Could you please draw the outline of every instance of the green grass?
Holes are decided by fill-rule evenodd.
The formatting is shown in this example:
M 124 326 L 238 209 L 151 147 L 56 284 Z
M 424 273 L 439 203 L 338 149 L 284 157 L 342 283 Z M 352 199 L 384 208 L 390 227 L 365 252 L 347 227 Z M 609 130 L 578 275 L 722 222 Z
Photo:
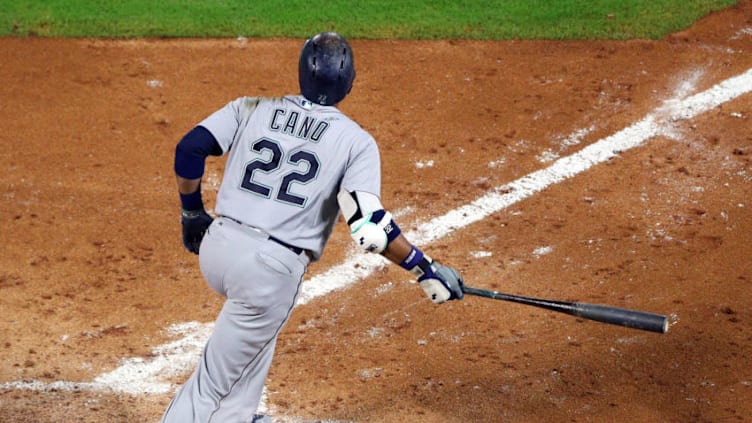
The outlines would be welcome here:
M 454 38 L 483 39 L 605 39 L 658 38 L 687 27 L 704 15 L 736 4 L 736 0 L 475 0 L 456 1 L 436 0 L 328 0 L 319 2 L 296 0 L 161 0 L 0 0 L 0 36 L 83 37 L 131 38 L 138 37 L 304 37 L 323 30 L 335 30 L 351 38 L 441 39 Z

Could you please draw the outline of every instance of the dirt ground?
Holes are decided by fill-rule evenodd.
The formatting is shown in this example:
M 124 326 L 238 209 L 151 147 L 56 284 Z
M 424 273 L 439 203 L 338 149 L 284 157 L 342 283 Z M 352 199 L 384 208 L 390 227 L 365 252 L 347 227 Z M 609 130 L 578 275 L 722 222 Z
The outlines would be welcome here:
M 353 285 L 298 306 L 280 338 L 268 385 L 267 409 L 280 420 L 317 421 L 515 422 L 568 421 L 705 422 L 752 421 L 752 107 L 752 95 L 746 93 L 692 119 L 672 121 L 671 130 L 578 175 L 422 247 L 433 257 L 462 270 L 468 285 L 524 295 L 613 305 L 670 315 L 672 330 L 663 335 L 594 322 L 531 307 L 475 297 L 439 306 L 431 304 L 406 272 L 396 267 L 383 268 Z M 212 322 L 222 302 L 201 280 L 196 257 L 183 250 L 180 240 L 179 206 L 172 169 L 174 145 L 199 120 L 240 95 L 280 95 L 297 91 L 297 56 L 302 40 L 67 40 L 0 39 L 1 198 L 0 287 L 0 415 L 3 422 L 154 422 L 172 395 L 87 389 L 87 383 L 132 357 L 153 358 L 154 348 L 173 339 L 165 328 L 180 322 Z M 400 226 L 409 230 L 630 126 L 678 95 L 691 96 L 752 68 L 752 0 L 704 19 L 690 29 L 658 41 L 588 42 L 352 41 L 358 75 L 353 92 L 340 107 L 374 135 L 382 147 L 383 203 L 400 213 Z M 341 223 L 321 260 L 310 267 L 309 279 L 340 263 L 354 250 Z M 210 159 L 204 197 L 211 207 L 223 161 Z M 173 376 L 177 385 L 188 376 L 189 369 Z

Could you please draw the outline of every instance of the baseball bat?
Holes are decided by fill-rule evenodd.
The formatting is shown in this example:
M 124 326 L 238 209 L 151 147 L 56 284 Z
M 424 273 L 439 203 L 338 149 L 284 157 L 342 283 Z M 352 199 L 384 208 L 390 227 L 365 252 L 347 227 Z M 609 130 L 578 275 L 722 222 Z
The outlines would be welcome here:
M 499 300 L 509 301 L 538 307 L 595 321 L 660 333 L 666 333 L 669 327 L 667 317 L 663 315 L 647 312 L 620 308 L 603 305 L 578 302 L 557 301 L 509 294 L 463 286 L 462 291 L 466 294 L 484 297 Z

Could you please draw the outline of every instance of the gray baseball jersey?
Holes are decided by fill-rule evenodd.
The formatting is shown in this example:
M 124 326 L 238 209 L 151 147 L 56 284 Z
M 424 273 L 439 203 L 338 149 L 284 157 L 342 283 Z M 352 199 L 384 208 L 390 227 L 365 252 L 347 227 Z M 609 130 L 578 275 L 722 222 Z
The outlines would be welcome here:
M 338 217 L 337 195 L 341 190 L 367 192 L 378 196 L 380 192 L 380 159 L 375 139 L 334 107 L 312 104 L 300 95 L 278 98 L 245 97 L 236 99 L 199 123 L 212 133 L 225 153 L 229 153 L 215 207 L 218 216 L 207 230 L 200 247 L 199 264 L 204 279 L 216 292 L 227 297 L 197 368 L 171 401 L 162 419 L 163 423 L 251 422 L 259 402 L 274 352 L 277 337 L 290 315 L 310 259 L 318 259 Z M 308 250 L 311 254 L 298 253 L 276 241 L 270 240 L 269 235 L 289 245 Z
M 287 243 L 311 251 L 315 260 L 319 258 L 336 221 L 339 210 L 336 197 L 340 189 L 380 194 L 380 156 L 375 140 L 362 128 L 334 107 L 311 103 L 301 96 L 288 96 L 279 98 L 242 97 L 231 102 L 200 123 L 213 134 L 223 150 L 229 154 L 215 208 L 216 214 L 229 217 L 258 228 Z

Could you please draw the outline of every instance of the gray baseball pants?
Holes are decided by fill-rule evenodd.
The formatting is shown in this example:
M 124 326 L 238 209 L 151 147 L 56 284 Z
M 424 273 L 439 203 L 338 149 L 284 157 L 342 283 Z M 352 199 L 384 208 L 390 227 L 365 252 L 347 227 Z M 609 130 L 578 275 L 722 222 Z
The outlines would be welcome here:
M 213 222 L 202 241 L 199 258 L 201 272 L 211 288 L 227 298 L 217 318 L 213 332 L 209 339 L 196 369 L 172 400 L 162 419 L 162 423 L 232 423 L 251 422 L 259 403 L 273 356 L 277 337 L 292 311 L 309 260 L 305 253 L 298 254 L 271 240 L 264 232 L 221 216 Z

